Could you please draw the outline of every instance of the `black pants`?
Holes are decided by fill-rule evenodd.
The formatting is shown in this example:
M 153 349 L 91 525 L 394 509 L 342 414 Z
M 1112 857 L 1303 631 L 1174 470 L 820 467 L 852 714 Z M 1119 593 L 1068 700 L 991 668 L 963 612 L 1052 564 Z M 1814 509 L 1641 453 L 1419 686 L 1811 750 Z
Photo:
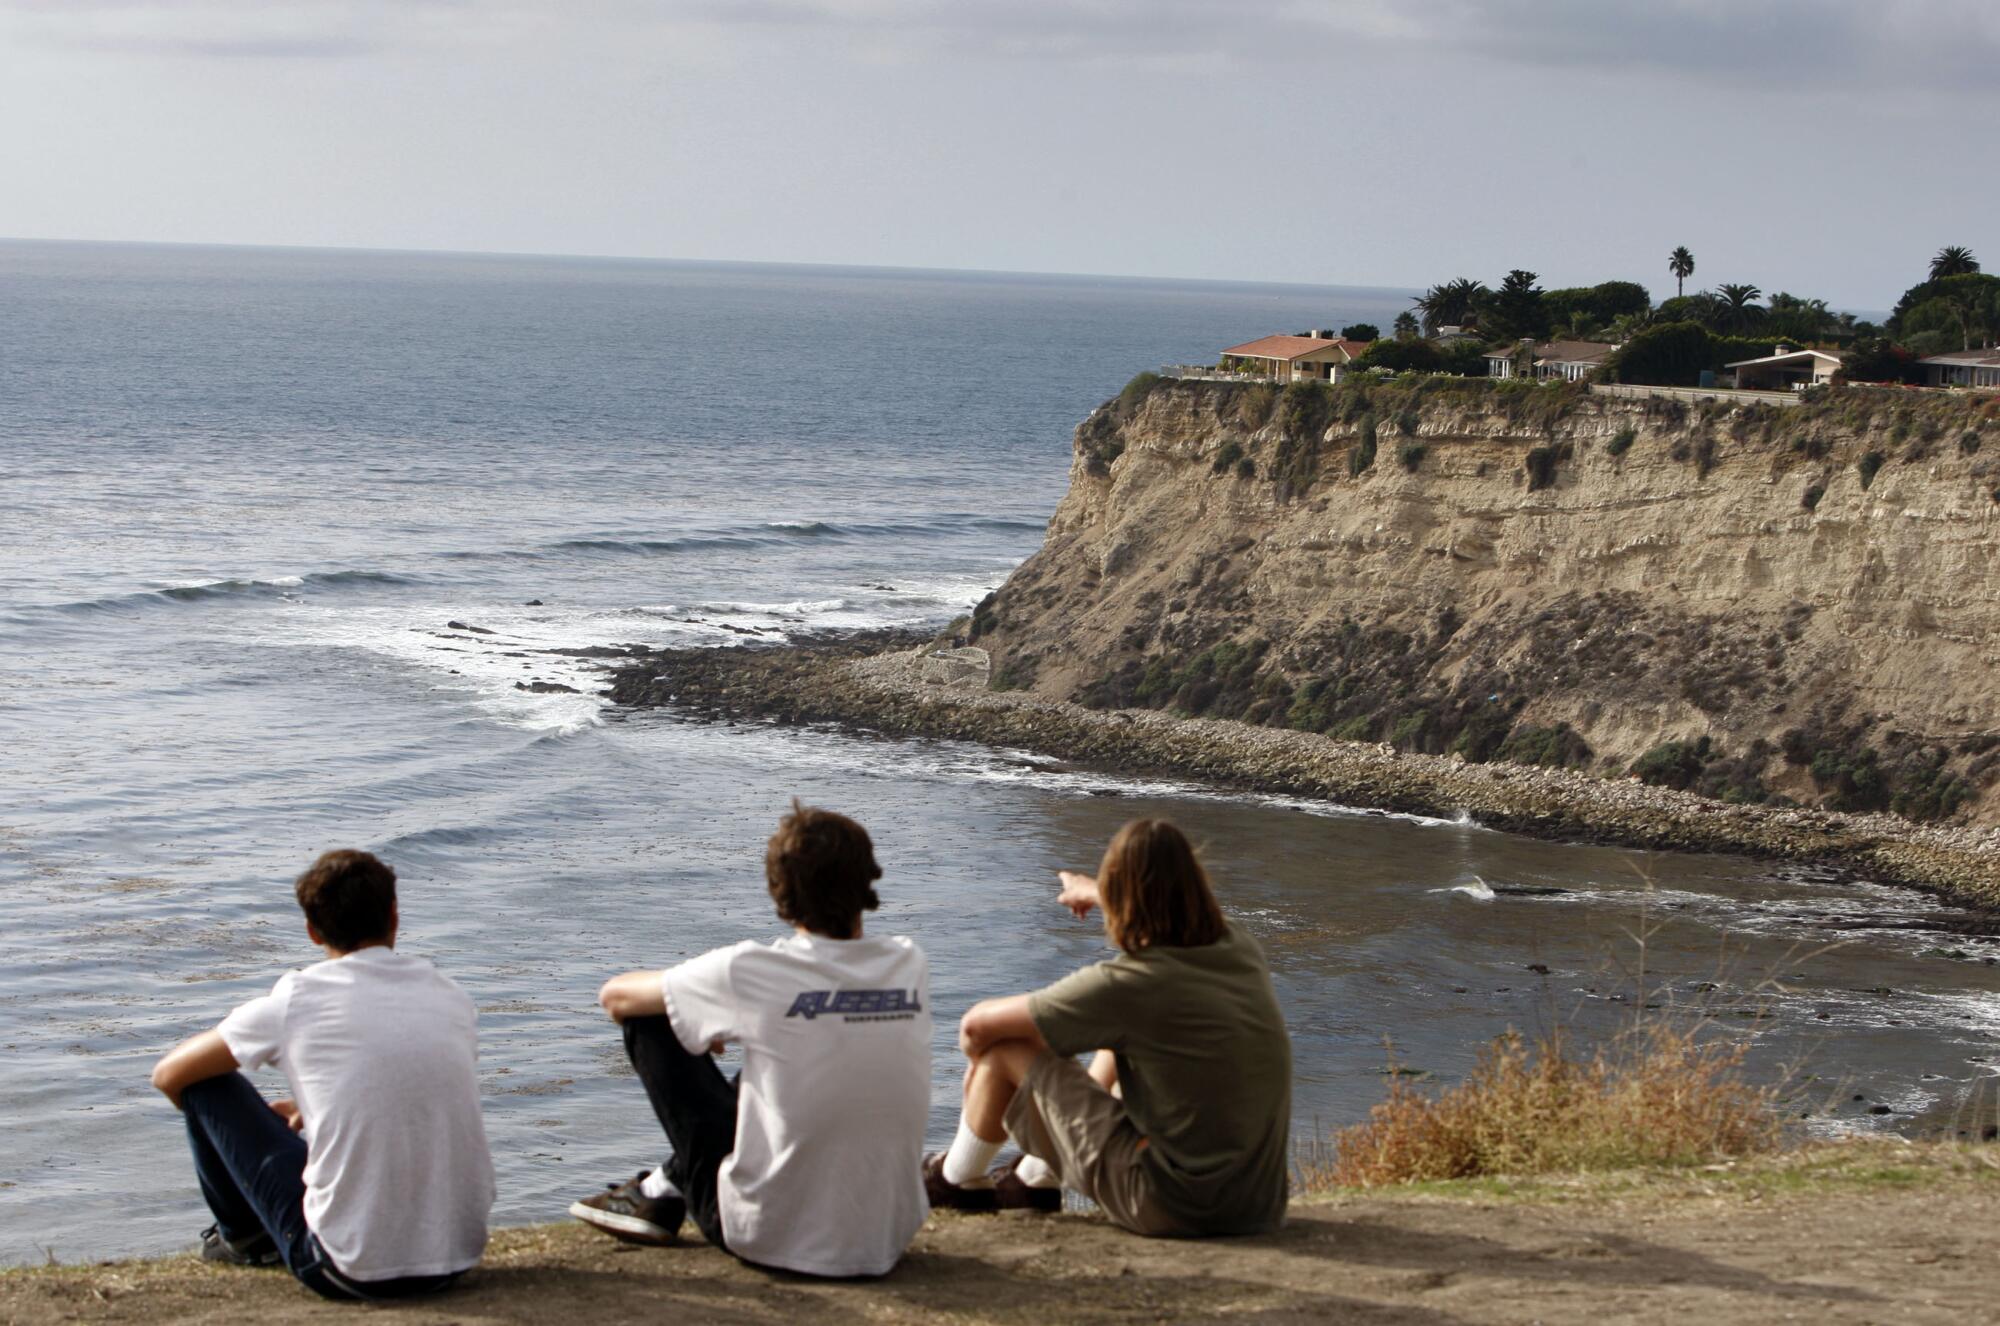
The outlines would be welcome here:
M 308 1144 L 281 1119 L 244 1075 L 234 1071 L 191 1084 L 183 1091 L 182 1103 L 200 1189 L 224 1239 L 241 1242 L 261 1229 L 270 1235 L 288 1267 L 299 1281 L 327 1299 L 399 1298 L 435 1292 L 455 1282 L 459 1273 L 381 1281 L 357 1281 L 337 1270 L 306 1223 L 303 1207 Z
M 725 1077 L 709 1053 L 691 1054 L 683 1048 L 664 1015 L 625 1020 L 622 1026 L 627 1053 L 674 1151 L 665 1168 L 666 1176 L 685 1197 L 689 1214 L 708 1241 L 719 1248 L 725 1247 L 718 1202 L 718 1171 L 723 1160 L 734 1150 L 738 1102 L 738 1082 Z

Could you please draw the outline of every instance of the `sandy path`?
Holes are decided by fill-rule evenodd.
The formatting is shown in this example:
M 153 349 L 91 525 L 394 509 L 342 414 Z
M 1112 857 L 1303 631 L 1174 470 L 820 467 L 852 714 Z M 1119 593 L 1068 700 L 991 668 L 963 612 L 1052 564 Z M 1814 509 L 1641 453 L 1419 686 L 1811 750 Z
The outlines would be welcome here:
M 512 1230 L 499 1234 L 484 1266 L 453 1294 L 395 1311 L 407 1323 L 663 1321 L 720 1323 L 1298 1321 L 1415 1322 L 1966 1322 L 1992 1319 L 2000 1302 L 2000 1260 L 1992 1257 L 1991 1232 L 2000 1209 L 2000 1164 L 1960 1157 L 1947 1171 L 1880 1168 L 1832 1185 L 1793 1173 L 1753 1183 L 1685 1178 L 1610 1194 L 1344 1196 L 1299 1203 L 1286 1230 L 1272 1237 L 1193 1244 L 1138 1241 L 1089 1216 L 935 1217 L 900 1268 L 880 1282 L 825 1283 L 754 1271 L 698 1243 L 669 1250 L 628 1249 L 574 1225 Z M 280 1273 L 216 1270 L 185 1258 L 0 1275 L 0 1319 L 10 1323 L 353 1320 L 356 1309 L 318 1302 Z

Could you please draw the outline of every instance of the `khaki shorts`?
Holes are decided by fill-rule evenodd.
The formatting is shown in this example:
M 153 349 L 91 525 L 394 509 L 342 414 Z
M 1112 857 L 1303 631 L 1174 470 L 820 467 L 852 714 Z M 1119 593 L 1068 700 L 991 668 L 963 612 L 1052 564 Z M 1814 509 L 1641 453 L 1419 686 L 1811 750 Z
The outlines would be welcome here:
M 1145 1140 L 1127 1114 L 1123 1102 L 1099 1085 L 1077 1061 L 1045 1051 L 1037 1057 L 1006 1111 L 1003 1123 L 1010 1138 L 1027 1154 L 1038 1157 L 1057 1171 L 1064 1186 L 1091 1198 L 1117 1225 L 1136 1233 L 1160 1238 L 1192 1233 L 1162 1208 L 1155 1197 L 1152 1179 L 1142 1157 Z

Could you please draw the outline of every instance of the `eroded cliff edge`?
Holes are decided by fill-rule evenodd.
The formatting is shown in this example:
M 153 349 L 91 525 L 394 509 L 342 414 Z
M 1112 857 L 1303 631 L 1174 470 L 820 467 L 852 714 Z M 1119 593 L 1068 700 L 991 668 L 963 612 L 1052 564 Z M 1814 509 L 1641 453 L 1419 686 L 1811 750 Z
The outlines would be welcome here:
M 1069 490 L 1038 553 L 975 613 L 967 634 L 992 654 L 994 684 L 1097 707 L 1148 707 L 1391 744 L 1404 751 L 1562 765 L 1620 777 L 1637 765 L 1647 778 L 1729 800 L 1786 802 L 1992 825 L 2000 813 L 2000 397 L 1851 389 L 1823 392 L 1793 408 L 1611 397 L 1582 388 L 1435 379 L 1294 386 L 1140 380 L 1078 427 Z

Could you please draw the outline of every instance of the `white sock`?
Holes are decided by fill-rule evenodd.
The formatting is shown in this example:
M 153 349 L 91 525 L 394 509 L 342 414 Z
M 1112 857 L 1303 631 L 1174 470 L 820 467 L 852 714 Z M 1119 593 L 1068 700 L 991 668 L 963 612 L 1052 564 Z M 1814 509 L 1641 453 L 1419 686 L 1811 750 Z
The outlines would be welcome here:
M 1045 1161 L 1033 1155 L 1024 1155 L 1015 1171 L 1015 1176 L 1030 1188 L 1049 1189 L 1061 1187 L 1060 1178 L 1055 1169 Z
M 655 1200 L 672 1195 L 678 1195 L 678 1188 L 666 1177 L 664 1164 L 654 1168 L 641 1183 L 641 1194 L 650 1200 Z
M 946 1155 L 942 1168 L 943 1177 L 949 1182 L 962 1187 L 987 1187 L 992 1183 L 988 1172 L 1003 1143 L 981 1140 L 961 1118 L 955 1138 Z

